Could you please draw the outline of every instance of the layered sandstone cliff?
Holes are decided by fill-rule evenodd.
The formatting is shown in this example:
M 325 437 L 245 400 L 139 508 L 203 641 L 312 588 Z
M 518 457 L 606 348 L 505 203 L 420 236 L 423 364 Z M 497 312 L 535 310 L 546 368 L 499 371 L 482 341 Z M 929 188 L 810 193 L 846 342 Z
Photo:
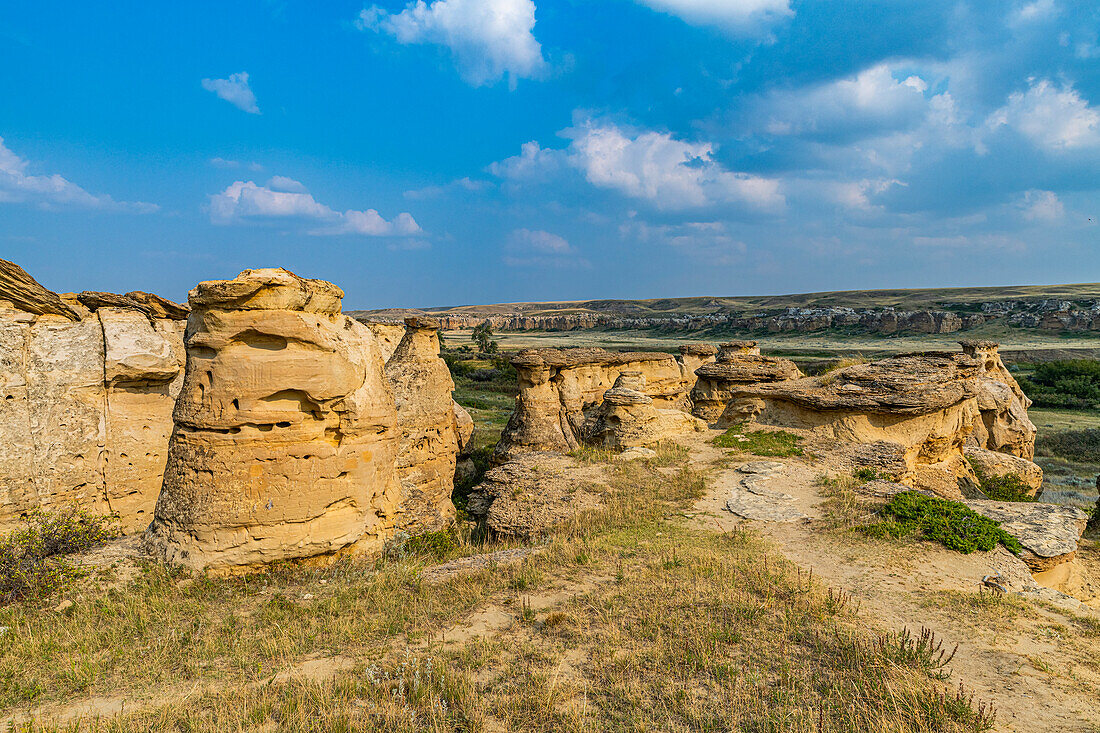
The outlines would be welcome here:
M 762 424 L 805 429 L 833 441 L 881 446 L 884 450 L 896 448 L 899 468 L 897 481 L 951 498 L 962 498 L 964 488 L 977 487 L 977 480 L 962 451 L 979 415 L 977 378 L 981 372 L 981 361 L 964 353 L 931 352 L 899 356 L 837 370 L 826 375 L 743 388 L 735 392 L 732 400 L 742 402 L 744 411 Z
M 383 359 L 372 333 L 340 312 L 342 290 L 324 281 L 302 279 L 284 270 L 247 270 L 233 280 L 200 283 L 190 294 L 191 315 L 187 324 L 187 373 L 176 406 L 167 468 L 154 519 L 145 536 L 146 549 L 162 560 L 195 568 L 251 565 L 353 549 L 377 550 L 397 517 L 400 489 L 393 470 L 401 442 L 393 394 L 383 374 Z
M 151 518 L 166 460 L 174 401 L 182 385 L 184 321 L 177 319 L 186 309 L 150 294 L 144 303 L 158 303 L 156 310 L 129 296 L 115 296 L 114 305 L 51 293 L 13 263 L 0 260 L 0 425 L 0 529 L 5 529 L 33 509 L 71 506 L 102 514 L 117 513 L 124 532 L 142 531 Z

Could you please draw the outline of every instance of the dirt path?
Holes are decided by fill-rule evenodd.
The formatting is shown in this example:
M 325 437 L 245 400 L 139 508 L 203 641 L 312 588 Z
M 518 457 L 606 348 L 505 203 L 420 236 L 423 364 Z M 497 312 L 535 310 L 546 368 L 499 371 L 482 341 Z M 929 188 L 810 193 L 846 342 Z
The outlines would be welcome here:
M 887 629 L 928 627 L 950 647 L 959 644 L 948 685 L 961 682 L 980 698 L 996 702 L 998 730 L 1050 733 L 1100 731 L 1100 668 L 1100 641 L 1079 635 L 1063 613 L 1042 603 L 1029 602 L 1017 613 L 999 617 L 976 613 L 974 607 L 949 603 L 961 594 L 976 594 L 981 576 L 1018 561 L 1005 551 L 963 555 L 929 543 L 896 546 L 827 529 L 820 520 L 823 498 L 813 484 L 825 467 L 800 458 L 758 459 L 749 456 L 746 461 L 773 460 L 784 466 L 770 473 L 765 490 L 792 497 L 780 503 L 807 515 L 798 521 L 750 521 L 725 509 L 731 489 L 740 485 L 746 475 L 736 469 L 740 462 L 715 469 L 708 494 L 696 504 L 692 521 L 711 529 L 725 531 L 748 526 L 772 542 L 787 557 L 829 586 L 849 592 L 859 601 L 861 614 Z M 690 445 L 693 461 L 710 465 L 722 460 L 724 452 L 709 444 L 710 435 L 699 435 Z

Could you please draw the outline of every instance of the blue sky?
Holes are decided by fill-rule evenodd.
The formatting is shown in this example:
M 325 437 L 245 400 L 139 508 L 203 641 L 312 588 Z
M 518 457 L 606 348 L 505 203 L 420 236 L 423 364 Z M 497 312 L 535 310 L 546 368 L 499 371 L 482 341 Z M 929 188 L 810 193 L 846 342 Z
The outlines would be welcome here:
M 448 0 L 368 3 L 260 0 L 253 2 L 10 3 L 0 16 L 0 257 L 15 260 L 55 291 L 147 289 L 180 300 L 198 280 L 227 278 L 248 267 L 280 266 L 343 286 L 348 308 L 593 298 L 755 294 L 844 289 L 1099 281 L 1100 262 L 1100 4 L 1062 0 L 923 2 L 852 0 Z

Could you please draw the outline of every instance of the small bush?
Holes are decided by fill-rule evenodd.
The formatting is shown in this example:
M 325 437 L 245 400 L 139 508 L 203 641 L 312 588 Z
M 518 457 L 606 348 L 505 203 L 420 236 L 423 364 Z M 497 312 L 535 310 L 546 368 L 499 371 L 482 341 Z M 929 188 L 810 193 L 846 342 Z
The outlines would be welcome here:
M 485 446 L 471 451 L 468 456 L 474 467 L 474 471 L 470 474 L 455 482 L 452 494 L 452 502 L 458 510 L 465 511 L 471 489 L 482 481 L 486 472 L 492 467 L 491 458 L 494 446 Z
M 744 432 L 743 427 L 734 427 L 714 439 L 712 444 L 724 448 L 732 448 L 759 456 L 778 457 L 800 456 L 805 453 L 799 445 L 802 441 L 802 437 L 782 431 L 762 431 Z
M 866 482 L 877 480 L 882 480 L 894 482 L 898 478 L 890 474 L 883 472 L 871 467 L 861 467 L 853 470 L 853 476 L 857 481 Z
M 1036 456 L 1061 458 L 1073 461 L 1087 463 L 1094 463 L 1100 461 L 1100 428 L 1085 429 L 1060 432 L 1047 435 L 1041 433 L 1036 442 Z
M 922 495 L 910 491 L 897 494 L 880 512 L 886 521 L 860 527 L 861 531 L 873 537 L 897 539 L 918 531 L 926 539 L 936 541 L 951 549 L 967 554 L 976 550 L 991 551 L 999 542 L 1016 555 L 1023 549 L 1016 539 L 1000 528 L 999 523 L 978 514 L 961 503 Z
M 1031 375 L 1018 379 L 1020 386 L 1037 407 L 1080 409 L 1100 409 L 1100 361 L 1092 360 L 1064 360 L 1038 364 Z
M 0 539 L 0 603 L 7 603 L 17 600 L 45 598 L 68 580 L 79 576 L 80 570 L 66 560 L 65 556 L 94 548 L 117 536 L 119 532 L 114 517 L 92 515 L 81 510 L 66 509 L 49 511 L 37 510 L 26 516 L 25 526 Z
M 972 466 L 977 477 L 982 491 L 990 500 L 1012 502 L 1032 502 L 1036 501 L 1035 497 L 1030 495 L 1031 489 L 1017 474 L 989 475 L 985 474 L 976 467 Z

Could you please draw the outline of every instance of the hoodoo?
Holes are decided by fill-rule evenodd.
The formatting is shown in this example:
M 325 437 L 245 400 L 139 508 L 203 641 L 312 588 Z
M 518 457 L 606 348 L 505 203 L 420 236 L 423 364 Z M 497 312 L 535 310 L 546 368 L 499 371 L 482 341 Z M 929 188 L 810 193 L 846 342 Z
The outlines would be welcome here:
M 369 329 L 341 313 L 342 290 L 327 282 L 303 279 L 283 269 L 246 270 L 234 280 L 202 282 L 188 296 L 192 310 L 188 323 L 186 376 L 174 413 L 175 424 L 163 486 L 144 544 L 160 559 L 194 568 L 253 565 L 283 559 L 300 558 L 351 549 L 376 550 L 395 520 L 400 493 L 393 469 L 400 442 L 393 396 L 383 374 L 383 359 Z

